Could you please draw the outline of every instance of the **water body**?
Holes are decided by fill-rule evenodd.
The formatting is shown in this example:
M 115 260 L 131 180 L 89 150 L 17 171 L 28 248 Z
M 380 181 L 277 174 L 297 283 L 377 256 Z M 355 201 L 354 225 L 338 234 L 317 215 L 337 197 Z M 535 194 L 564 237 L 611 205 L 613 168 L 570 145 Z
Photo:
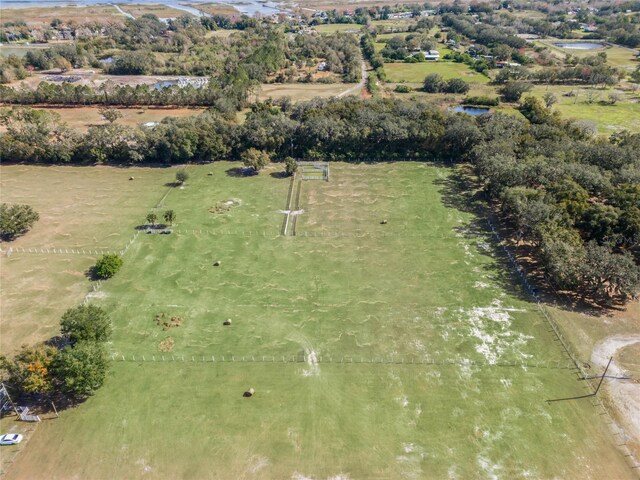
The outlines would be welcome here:
M 185 0 L 185 2 L 194 5 L 208 3 L 215 3 L 233 7 L 240 13 L 252 16 L 256 14 L 266 15 L 279 14 L 282 10 L 278 4 L 272 1 L 250 0 L 231 0 L 227 1 L 217 0 Z M 76 1 L 66 0 L 2 0 L 2 8 L 56 7 L 57 6 L 89 6 L 111 4 L 113 3 L 102 0 L 80 0 Z M 121 5 L 134 4 L 162 4 L 172 8 L 190 13 L 196 16 L 210 16 L 196 7 L 196 8 L 185 5 L 181 2 L 173 1 L 151 0 L 125 0 L 116 2 Z
M 484 107 L 460 106 L 450 109 L 450 111 L 458 113 L 465 113 L 473 116 L 477 116 L 485 114 L 490 112 L 491 110 L 490 108 Z
M 603 43 L 585 42 L 576 42 L 574 43 L 555 43 L 554 45 L 557 47 L 566 49 L 585 50 L 589 50 L 605 48 L 604 47 Z

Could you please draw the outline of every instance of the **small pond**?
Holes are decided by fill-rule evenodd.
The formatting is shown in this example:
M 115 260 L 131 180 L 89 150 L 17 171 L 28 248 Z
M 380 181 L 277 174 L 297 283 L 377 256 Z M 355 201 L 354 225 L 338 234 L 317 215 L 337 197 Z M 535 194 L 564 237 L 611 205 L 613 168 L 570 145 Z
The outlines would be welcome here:
M 559 48 L 581 50 L 591 50 L 604 48 L 604 45 L 602 43 L 588 42 L 571 42 L 567 43 L 555 43 L 554 45 Z
M 470 115 L 477 116 L 488 113 L 492 110 L 486 107 L 468 106 L 456 106 L 458 107 L 451 108 L 450 111 L 458 113 L 465 113 Z

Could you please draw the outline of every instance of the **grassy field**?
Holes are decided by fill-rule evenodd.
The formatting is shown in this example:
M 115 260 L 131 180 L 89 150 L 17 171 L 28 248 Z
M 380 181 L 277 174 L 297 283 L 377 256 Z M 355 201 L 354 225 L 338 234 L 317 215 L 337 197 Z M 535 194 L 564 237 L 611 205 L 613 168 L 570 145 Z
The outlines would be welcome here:
M 193 4 L 186 4 L 189 6 L 197 9 L 207 13 L 211 15 L 231 15 L 238 14 L 238 10 L 230 5 L 225 5 L 218 3 L 197 3 Z
M 91 6 L 65 6 L 18 8 L 7 8 L 3 6 L 2 11 L 1 22 L 14 22 L 18 20 L 23 20 L 28 23 L 50 23 L 52 19 L 57 18 L 67 22 L 73 21 L 80 24 L 90 22 L 106 22 L 120 20 L 124 22 L 125 16 L 118 12 L 113 6 L 105 5 L 93 5 Z
M 262 84 L 258 96 L 259 100 L 264 100 L 270 97 L 274 99 L 290 96 L 295 101 L 306 101 L 316 97 L 332 97 L 354 86 L 356 84 L 350 84 L 338 83 L 332 84 L 310 83 L 290 83 L 286 84 Z
M 118 109 L 122 114 L 122 118 L 118 119 L 118 123 L 129 126 L 133 126 L 150 122 L 158 122 L 167 117 L 185 117 L 200 114 L 206 109 L 200 108 L 122 108 Z M 71 127 L 85 132 L 91 126 L 104 124 L 105 122 L 98 112 L 99 107 L 46 108 L 40 107 L 36 108 L 55 112 L 59 114 L 62 122 L 66 122 Z
M 446 79 L 455 78 L 461 78 L 466 81 L 472 83 L 489 83 L 489 78 L 470 69 L 467 64 L 441 61 L 436 62 L 408 63 L 385 63 L 384 67 L 389 82 L 398 83 L 398 82 L 421 83 L 428 74 L 434 73 L 438 73 Z
M 57 319 L 71 305 L 81 301 L 92 287 L 85 274 L 99 256 L 96 252 L 122 249 L 133 235 L 133 227 L 143 222 L 148 209 L 160 199 L 167 189 L 163 184 L 172 181 L 174 172 L 162 169 L 136 169 L 133 174 L 125 169 L 94 167 L 50 167 L 34 169 L 27 166 L 3 166 L 0 172 L 0 187 L 2 202 L 30 204 L 39 214 L 40 219 L 28 234 L 2 246 L 3 250 L 10 248 L 84 250 L 88 254 L 16 253 L 10 256 L 0 255 L 0 280 L 2 287 L 2 302 L 0 318 L 0 350 L 5 353 L 13 352 L 23 344 L 47 338 L 56 333 Z M 127 180 L 134 174 L 134 181 Z
M 556 95 L 558 102 L 553 108 L 561 113 L 564 118 L 593 122 L 597 127 L 599 134 L 608 135 L 617 131 L 625 129 L 635 132 L 640 132 L 640 105 L 637 94 L 619 92 L 622 98 L 614 105 L 608 104 L 608 96 L 613 90 L 590 89 L 573 86 L 536 86 L 530 93 L 541 99 L 546 92 L 550 92 Z M 596 97 L 593 103 L 587 103 L 589 91 L 595 92 Z M 572 97 L 564 96 L 572 90 L 576 95 Z
M 296 208 L 304 211 L 297 220 L 296 236 L 280 236 L 290 183 L 275 165 L 257 176 L 238 176 L 237 164 L 223 162 L 189 168 L 191 177 L 183 189 L 165 187 L 174 170 L 112 170 L 137 177 L 135 182 L 115 182 L 110 169 L 82 170 L 86 192 L 95 184 L 111 180 L 114 204 L 104 210 L 115 231 L 132 233 L 137 219 L 169 191 L 158 210 L 175 209 L 178 219 L 172 235 L 139 235 L 125 255 L 125 267 L 99 290 L 92 300 L 109 310 L 115 325 L 111 351 L 128 359 L 115 361 L 106 385 L 90 400 L 53 421 L 43 422 L 8 471 L 7 478 L 294 478 L 386 479 L 391 478 L 634 478 L 605 424 L 589 401 L 547 404 L 544 400 L 586 393 L 583 385 L 568 368 L 539 368 L 539 362 L 569 365 L 535 305 L 527 300 L 504 265 L 481 219 L 469 211 L 472 193 L 461 193 L 450 168 L 423 164 L 331 165 L 331 183 L 304 181 Z M 159 313 L 182 317 L 183 325 L 165 331 L 153 321 Z M 11 191 L 20 170 L 3 167 L 3 191 Z M 49 192 L 54 191 L 44 169 L 31 168 L 31 177 Z M 136 206 L 121 217 L 121 202 L 135 201 Z M 57 204 L 74 204 L 61 188 Z M 167 336 L 173 339 L 173 350 L 161 352 Z M 248 387 L 257 389 L 254 398 L 241 398 Z M 125 191 L 132 184 L 145 186 L 139 192 Z M 68 182 L 81 189 L 83 178 Z M 229 201 L 227 212 L 214 212 Z M 103 230 L 89 223 L 86 230 Z M 79 217 L 91 223 L 92 214 Z
M 153 14 L 160 18 L 174 18 L 185 15 L 188 16 L 192 16 L 192 14 L 183 10 L 176 9 L 165 5 L 157 4 L 119 4 L 120 8 L 124 11 L 132 15 L 136 18 L 146 14 Z
M 312 28 L 318 32 L 328 34 L 339 32 L 356 33 L 360 32 L 363 26 L 358 24 L 325 24 L 321 25 L 316 25 Z

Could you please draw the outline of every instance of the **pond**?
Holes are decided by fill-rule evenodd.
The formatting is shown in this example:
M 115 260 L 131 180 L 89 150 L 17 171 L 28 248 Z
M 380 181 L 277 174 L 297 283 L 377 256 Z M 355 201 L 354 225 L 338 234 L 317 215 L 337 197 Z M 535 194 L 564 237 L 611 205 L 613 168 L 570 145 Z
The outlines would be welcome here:
M 588 50 L 599 49 L 604 48 L 604 44 L 600 43 L 590 42 L 570 42 L 568 43 L 555 43 L 554 45 L 559 48 L 581 50 Z
M 451 108 L 450 111 L 458 113 L 465 113 L 474 116 L 479 116 L 488 113 L 492 110 L 486 107 L 464 106 L 456 106 L 458 107 Z

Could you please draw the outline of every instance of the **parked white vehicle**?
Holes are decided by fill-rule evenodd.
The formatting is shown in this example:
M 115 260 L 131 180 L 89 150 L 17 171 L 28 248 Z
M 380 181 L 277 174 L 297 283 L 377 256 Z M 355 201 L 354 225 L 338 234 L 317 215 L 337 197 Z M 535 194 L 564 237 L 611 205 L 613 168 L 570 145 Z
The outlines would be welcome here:
M 0 437 L 0 445 L 14 445 L 18 444 L 22 441 L 23 437 L 21 434 L 5 434 L 1 436 Z

